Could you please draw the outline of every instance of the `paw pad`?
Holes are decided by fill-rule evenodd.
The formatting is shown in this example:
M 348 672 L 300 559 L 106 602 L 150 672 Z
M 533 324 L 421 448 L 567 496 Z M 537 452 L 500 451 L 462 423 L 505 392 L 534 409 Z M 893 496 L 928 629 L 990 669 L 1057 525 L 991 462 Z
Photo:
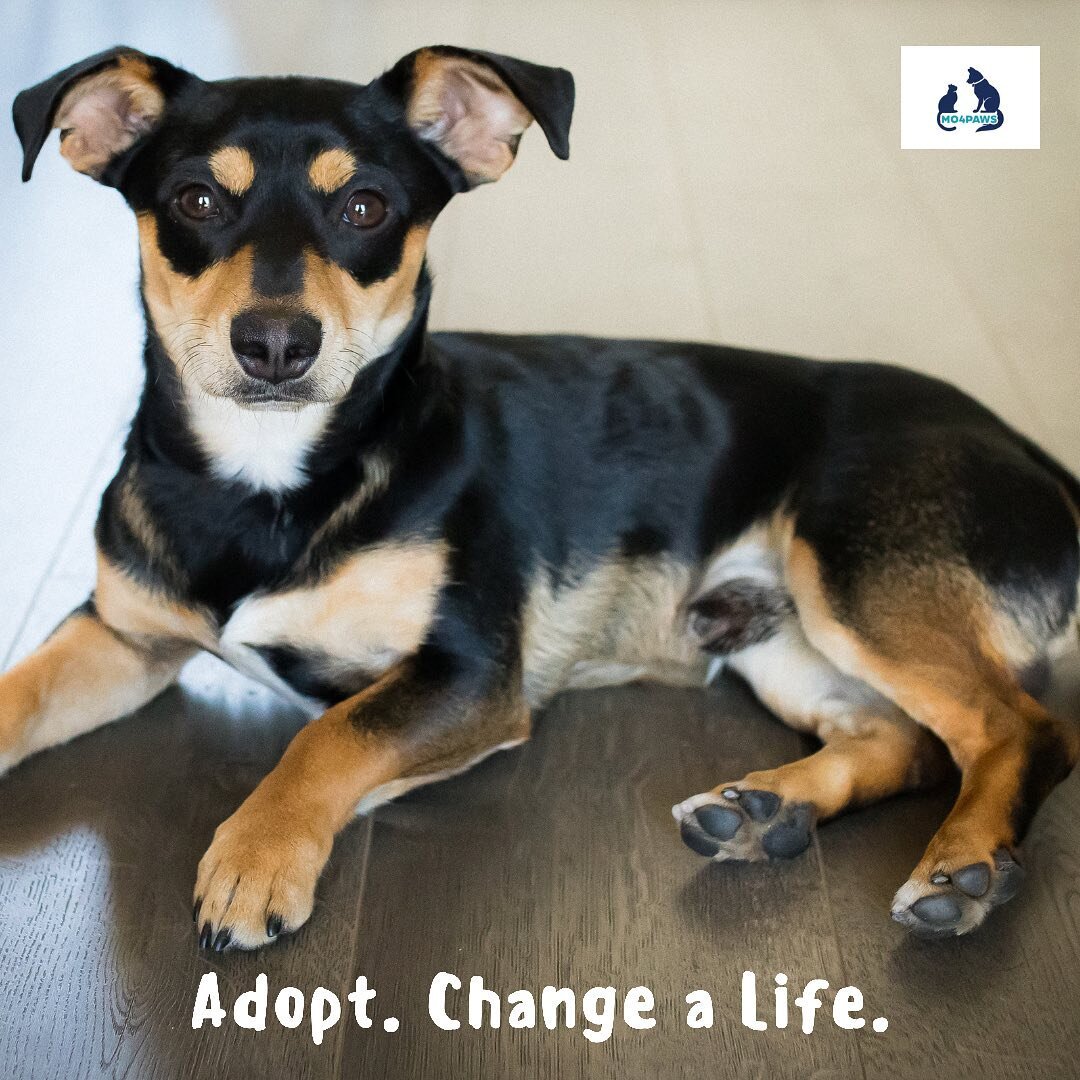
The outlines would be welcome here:
M 719 801 L 714 795 L 696 797 L 674 808 L 683 841 L 697 853 L 710 858 L 752 861 L 774 858 L 791 858 L 803 852 L 810 844 L 814 817 L 812 809 L 808 804 L 785 805 L 779 795 L 764 790 L 745 790 L 729 787 L 722 790 Z
M 916 876 L 909 880 L 897 893 L 892 910 L 893 918 L 917 933 L 932 936 L 963 935 L 978 926 L 992 910 L 1013 897 L 1023 881 L 1024 871 L 1007 850 L 1001 847 L 992 854 L 993 864 L 986 861 L 972 862 L 955 871 L 938 870 L 922 881 Z
M 960 904 L 952 896 L 942 894 L 923 897 L 913 904 L 911 910 L 919 919 L 933 927 L 945 928 L 955 926 L 960 922 L 962 915 Z

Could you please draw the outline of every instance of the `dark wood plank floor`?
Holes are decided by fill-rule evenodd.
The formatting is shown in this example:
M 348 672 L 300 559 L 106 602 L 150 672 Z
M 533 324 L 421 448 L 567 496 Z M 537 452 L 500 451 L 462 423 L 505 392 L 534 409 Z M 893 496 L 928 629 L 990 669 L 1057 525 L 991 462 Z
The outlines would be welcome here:
M 272 765 L 300 720 L 263 692 L 205 659 L 140 715 L 27 763 L 0 782 L 0 1080 L 307 1078 L 849 1077 L 1054 1078 L 1080 1075 L 1080 777 L 1068 780 L 1039 815 L 1027 849 L 1028 889 L 975 937 L 941 945 L 910 940 L 887 917 L 888 904 L 949 804 L 949 791 L 895 800 L 827 826 L 810 852 L 787 867 L 709 867 L 682 847 L 668 809 L 678 798 L 807 749 L 734 686 L 694 693 L 640 687 L 562 698 L 540 720 L 534 742 L 355 823 L 338 842 L 311 922 L 296 938 L 258 955 L 200 956 L 189 919 L 194 869 L 214 830 Z M 700 0 L 603 4 L 443 0 L 439 3 L 211 0 L 145 4 L 41 0 L 2 9 L 0 98 L 118 40 L 173 59 L 208 77 L 288 71 L 365 80 L 416 46 L 447 40 L 571 67 L 580 86 L 570 163 L 556 162 L 532 131 L 510 176 L 451 207 L 434 230 L 435 326 L 703 338 L 822 356 L 889 359 L 958 382 L 1080 471 L 1076 198 L 1080 5 L 1056 0 L 869 3 L 859 0 L 705 4 Z M 50 144 L 24 187 L 17 141 L 0 138 L 0 190 L 7 208 L 0 294 L 8 367 L 0 410 L 0 669 L 34 644 L 90 587 L 93 512 L 140 378 L 133 224 L 117 196 L 74 175 Z M 899 44 L 953 41 L 963 26 L 987 28 L 996 43 L 1043 42 L 1043 150 L 995 155 L 901 153 L 895 127 Z M 650 985 L 657 998 L 658 1027 L 592 1044 L 579 1031 L 438 1031 L 425 1017 L 427 985 L 438 970 L 481 975 L 496 989 Z M 307 1030 L 190 1029 L 195 991 L 204 972 L 218 972 L 226 1005 L 264 972 L 271 985 L 344 992 L 361 972 L 377 987 L 376 1014 L 401 1018 L 395 1034 L 342 1022 L 315 1048 Z M 867 1015 L 890 1018 L 886 1033 L 839 1031 L 820 1013 L 816 1033 L 751 1031 L 739 1024 L 738 980 L 745 967 L 799 986 L 814 975 L 863 989 Z M 699 986 L 716 996 L 716 1025 L 706 1032 L 682 1026 L 681 997 Z M 1000 218 L 957 211 L 974 191 Z
M 335 850 L 312 921 L 298 936 L 260 954 L 199 955 L 188 910 L 194 868 L 214 829 L 273 763 L 300 719 L 209 659 L 136 717 L 25 763 L 0 784 L 0 1075 L 20 1078 L 142 1077 L 706 1077 L 1061 1077 L 1078 1075 L 1080 1040 L 1080 777 L 1063 784 L 1039 819 L 1027 851 L 1031 876 L 1026 893 L 971 939 L 939 945 L 911 940 L 887 917 L 888 901 L 949 804 L 950 791 L 898 799 L 827 826 L 806 856 L 781 867 L 718 867 L 699 861 L 680 844 L 668 808 L 681 797 L 747 770 L 788 760 L 808 748 L 732 683 L 704 692 L 635 687 L 565 696 L 542 716 L 531 744 L 496 756 L 461 778 L 416 793 L 349 827 Z M 634 1032 L 618 1022 L 610 1040 L 594 1045 L 578 1030 L 439 1031 L 427 1017 L 427 986 L 438 971 L 481 976 L 503 995 L 522 988 L 648 985 L 656 995 L 656 1028 Z M 863 989 L 866 1017 L 887 1016 L 887 1032 L 839 1031 L 823 1008 L 812 1036 L 797 1030 L 753 1032 L 739 1022 L 739 989 L 742 970 L 756 970 L 767 994 L 773 974 L 783 970 L 796 990 L 814 976 Z M 240 1031 L 231 1022 L 231 1003 L 266 972 L 272 998 L 282 986 L 331 989 L 343 999 L 345 1017 L 316 1048 L 306 1024 L 290 1032 L 270 1018 L 265 1032 Z M 229 1017 L 220 1029 L 189 1026 L 199 978 L 216 970 Z M 363 973 L 377 990 L 372 1029 L 357 1028 L 343 996 Z M 717 1006 L 712 1030 L 690 1030 L 683 1023 L 685 993 L 709 989 Z M 401 1019 L 396 1034 L 380 1028 L 387 1014 Z

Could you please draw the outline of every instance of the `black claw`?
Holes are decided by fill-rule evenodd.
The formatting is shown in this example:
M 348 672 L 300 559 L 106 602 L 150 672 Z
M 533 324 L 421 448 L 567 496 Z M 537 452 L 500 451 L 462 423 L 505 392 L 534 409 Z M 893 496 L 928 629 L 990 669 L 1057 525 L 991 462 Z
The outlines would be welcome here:
M 733 838 L 743 823 L 743 818 L 735 809 L 720 805 L 708 804 L 696 809 L 695 815 L 702 828 L 710 835 L 722 841 L 726 841 Z
M 712 857 L 720 851 L 720 843 L 713 837 L 706 833 L 693 814 L 689 814 L 683 819 L 680 825 L 680 835 L 687 846 L 700 855 L 707 857 Z
M 199 944 L 200 949 L 210 949 L 213 939 L 213 931 L 211 923 L 208 922 L 203 925 L 200 935 Z
M 229 944 L 231 939 L 231 932 L 226 928 L 222 928 L 214 939 L 212 948 L 216 952 L 221 952 L 225 950 Z
M 194 924 L 197 926 L 199 922 L 199 917 L 202 905 L 202 900 L 200 899 L 195 902 L 192 915 Z
M 266 928 L 267 935 L 271 938 L 277 937 L 281 932 L 283 928 L 283 920 L 280 915 L 274 914 L 267 919 Z
M 919 899 L 912 904 L 911 910 L 919 919 L 933 928 L 944 928 L 954 926 L 959 923 L 961 916 L 960 906 L 956 899 L 947 895 L 931 895 Z
M 751 790 L 741 792 L 740 801 L 746 808 L 750 818 L 759 824 L 770 819 L 775 815 L 781 804 L 781 800 L 779 796 L 772 792 L 761 790 Z
M 990 867 L 985 863 L 980 862 L 969 865 L 955 872 L 952 876 L 952 881 L 957 888 L 969 896 L 975 898 L 981 897 L 988 891 L 990 883 Z

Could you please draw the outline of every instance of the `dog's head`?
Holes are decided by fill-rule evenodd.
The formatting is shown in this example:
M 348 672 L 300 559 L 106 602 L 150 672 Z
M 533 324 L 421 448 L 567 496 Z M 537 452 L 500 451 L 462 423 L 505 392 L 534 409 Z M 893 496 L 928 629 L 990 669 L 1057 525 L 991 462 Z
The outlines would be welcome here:
M 969 67 L 968 72 L 967 84 L 971 85 L 983 80 L 984 76 L 976 69 Z
M 149 320 L 186 390 L 231 399 L 250 408 L 279 408 L 344 397 L 359 369 L 388 350 L 412 319 L 422 281 L 426 240 L 431 224 L 452 194 L 496 179 L 512 164 L 521 135 L 535 118 L 556 155 L 566 159 L 575 85 L 569 73 L 497 55 L 440 46 L 415 51 L 369 85 L 297 77 L 205 81 L 156 57 L 121 47 L 96 55 L 17 95 L 12 112 L 24 152 L 23 179 L 28 179 L 50 129 L 59 128 L 61 152 L 74 168 L 120 190 L 137 216 L 142 262 L 142 289 Z

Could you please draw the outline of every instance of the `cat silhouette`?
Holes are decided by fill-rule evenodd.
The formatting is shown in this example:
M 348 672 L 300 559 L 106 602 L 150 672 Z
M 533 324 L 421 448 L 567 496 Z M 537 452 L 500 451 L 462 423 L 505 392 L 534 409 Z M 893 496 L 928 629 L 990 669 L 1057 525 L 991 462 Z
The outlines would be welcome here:
M 956 126 L 948 127 L 942 123 L 942 115 L 946 113 L 951 113 L 955 112 L 957 101 L 957 85 L 949 83 L 948 86 L 948 92 L 940 98 L 938 103 L 937 124 L 942 130 L 949 131 L 954 131 Z
M 996 124 L 986 124 L 978 128 L 977 132 L 999 129 L 1004 121 L 1004 116 L 1000 106 L 1000 92 L 986 80 L 982 73 L 969 66 L 967 82 L 971 86 L 978 100 L 975 112 L 996 112 L 998 117 Z

